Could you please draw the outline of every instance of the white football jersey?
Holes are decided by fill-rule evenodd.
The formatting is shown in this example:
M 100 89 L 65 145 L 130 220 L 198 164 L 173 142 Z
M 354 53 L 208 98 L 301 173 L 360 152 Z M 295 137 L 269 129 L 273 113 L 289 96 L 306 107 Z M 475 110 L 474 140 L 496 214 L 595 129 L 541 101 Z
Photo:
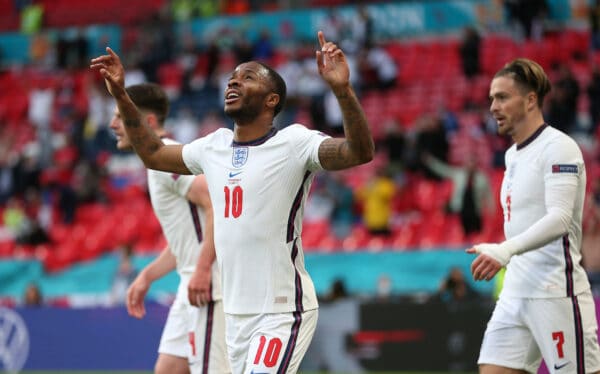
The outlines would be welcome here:
M 215 246 L 222 277 L 224 309 L 227 314 L 239 314 L 279 313 L 310 310 L 318 307 L 314 286 L 305 268 L 301 234 L 304 205 L 315 172 L 322 169 L 318 157 L 318 147 L 327 136 L 296 124 L 280 130 L 274 129 L 262 138 L 246 143 L 233 142 L 233 132 L 228 129 L 220 129 L 183 147 L 183 159 L 189 170 L 195 174 L 202 173 L 206 175 L 213 204 Z
M 507 240 L 526 231 L 546 214 L 551 188 L 569 185 L 574 186 L 574 196 L 563 196 L 568 201 L 572 201 L 573 205 L 567 234 L 538 248 L 513 256 L 508 264 L 503 286 L 502 295 L 513 297 L 542 298 L 575 296 L 591 287 L 581 263 L 582 213 L 585 195 L 586 177 L 585 167 L 581 151 L 575 141 L 557 129 L 545 125 L 518 147 L 514 144 L 505 154 L 506 168 L 501 190 L 501 202 L 504 213 L 504 230 Z
M 203 234 L 202 230 L 205 225 L 205 211 L 185 198 L 195 177 L 191 175 L 181 175 L 148 169 L 148 186 L 153 209 L 161 225 L 164 234 L 170 248 L 176 259 L 178 273 L 190 274 L 194 272 L 201 249 Z M 212 268 L 212 284 L 213 300 L 221 300 L 220 276 L 218 272 L 218 266 L 215 261 Z M 170 139 L 162 138 L 164 144 L 179 144 Z

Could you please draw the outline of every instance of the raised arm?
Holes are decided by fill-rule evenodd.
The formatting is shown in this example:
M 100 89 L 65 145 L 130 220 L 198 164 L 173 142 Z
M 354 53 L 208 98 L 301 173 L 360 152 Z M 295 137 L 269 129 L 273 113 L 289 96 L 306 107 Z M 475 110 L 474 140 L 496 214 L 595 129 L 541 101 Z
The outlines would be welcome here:
M 142 160 L 147 168 L 182 174 L 191 174 L 183 161 L 181 153 L 183 145 L 164 145 L 158 136 L 146 125 L 140 112 L 127 93 L 124 82 L 125 71 L 118 55 L 107 46 L 107 54 L 92 59 L 90 68 L 99 70 L 105 81 L 108 90 L 115 99 L 128 136 L 135 151 Z
M 324 170 L 337 170 L 344 169 L 371 161 L 374 154 L 374 142 L 363 110 L 349 80 L 349 68 L 344 53 L 334 43 L 325 41 L 323 33 L 319 30 L 318 37 L 321 50 L 316 52 L 316 57 L 319 73 L 328 84 L 336 97 L 342 113 L 345 138 L 329 138 L 321 143 L 319 150 L 319 158 Z

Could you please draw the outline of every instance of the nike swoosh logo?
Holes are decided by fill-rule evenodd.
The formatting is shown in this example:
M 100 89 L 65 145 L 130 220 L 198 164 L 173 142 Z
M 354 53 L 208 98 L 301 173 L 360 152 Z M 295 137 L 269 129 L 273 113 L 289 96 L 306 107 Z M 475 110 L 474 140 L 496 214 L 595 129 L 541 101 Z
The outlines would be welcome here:
M 232 178 L 242 173 L 242 171 L 240 171 L 235 173 L 231 172 L 229 173 L 229 177 Z
M 569 362 L 567 362 L 565 363 L 560 365 L 554 364 L 554 368 L 555 370 L 559 370 L 569 364 Z

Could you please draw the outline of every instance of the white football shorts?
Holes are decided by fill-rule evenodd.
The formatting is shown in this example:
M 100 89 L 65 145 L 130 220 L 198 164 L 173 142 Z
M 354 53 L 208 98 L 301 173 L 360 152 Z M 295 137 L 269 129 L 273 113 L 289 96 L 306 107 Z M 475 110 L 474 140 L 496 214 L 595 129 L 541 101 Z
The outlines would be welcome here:
M 478 364 L 491 364 L 536 373 L 543 357 L 550 373 L 590 373 L 600 370 L 600 350 L 598 342 L 596 317 L 594 301 L 589 291 L 578 296 L 561 298 L 511 298 L 501 297 L 497 303 L 484 335 L 479 357 Z
M 221 374 L 232 373 L 229 367 L 225 337 L 225 318 L 222 301 L 218 300 L 200 308 L 195 307 L 190 305 L 187 299 L 187 284 L 190 276 L 182 276 L 176 297 L 171 307 L 164 327 L 159 346 L 158 352 L 188 359 L 190 366 L 191 374 Z
M 308 311 L 299 312 L 264 314 L 240 315 L 226 314 L 226 328 L 227 343 L 232 373 L 248 374 L 253 373 L 269 374 L 280 373 L 296 373 L 314 335 L 318 317 L 318 309 Z

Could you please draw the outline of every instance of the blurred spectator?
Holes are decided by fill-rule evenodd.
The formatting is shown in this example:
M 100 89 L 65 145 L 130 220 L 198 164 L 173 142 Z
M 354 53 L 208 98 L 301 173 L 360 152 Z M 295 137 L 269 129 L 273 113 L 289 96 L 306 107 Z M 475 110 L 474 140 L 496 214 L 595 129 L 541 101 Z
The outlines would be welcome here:
M 373 235 L 379 235 L 388 236 L 391 232 L 392 208 L 392 202 L 394 198 L 396 190 L 395 184 L 389 173 L 388 169 L 384 166 L 379 166 L 373 179 L 367 182 L 367 185 L 360 188 L 357 192 L 357 198 L 363 205 L 363 222 L 368 231 Z
M 87 66 L 89 53 L 88 42 L 83 29 L 78 29 L 73 32 L 65 31 L 59 34 L 56 45 L 57 66 L 61 69 L 82 68 Z
M 437 115 L 440 120 L 447 138 L 450 137 L 459 130 L 459 124 L 458 119 L 456 115 L 453 111 L 448 108 L 445 102 L 442 101 L 437 104 Z
M 72 183 L 73 187 L 78 203 L 83 203 L 102 202 L 106 201 L 105 191 L 103 189 L 107 176 L 107 172 L 102 165 L 96 162 L 84 159 L 81 159 L 77 161 L 74 169 Z
M 376 293 L 376 297 L 377 301 L 382 302 L 387 302 L 391 300 L 392 294 L 392 281 L 388 274 L 383 274 L 378 277 L 377 282 Z
M 353 190 L 344 182 L 343 174 L 339 173 L 325 173 L 329 176 L 326 181 L 326 188 L 334 203 L 330 218 L 333 232 L 338 238 L 344 238 L 349 235 L 356 218 L 354 207 L 355 202 Z
M 40 189 L 40 177 L 42 169 L 40 158 L 40 148 L 38 143 L 34 142 L 30 142 L 24 147 L 23 151 L 17 160 L 12 170 L 13 174 L 14 190 L 16 194 L 21 194 L 30 188 Z
M 306 202 L 304 219 L 308 222 L 328 222 L 330 221 L 335 204 L 333 196 L 328 192 L 326 180 L 328 177 L 321 173 L 316 176 L 316 177 L 312 185 L 311 192 L 308 197 Z
M 453 185 L 452 194 L 447 208 L 449 212 L 459 215 L 465 236 L 479 233 L 482 229 L 482 218 L 485 212 L 491 212 L 495 207 L 491 193 L 491 185 L 487 174 L 482 170 L 478 168 L 477 161 L 477 157 L 473 154 L 467 157 L 464 164 L 460 166 L 452 166 L 445 163 L 426 153 L 423 156 L 423 163 L 434 173 L 444 178 L 452 179 Z
M 206 69 L 204 73 L 207 85 L 212 87 L 216 87 L 218 83 L 218 74 L 217 68 L 219 64 L 220 56 L 220 52 L 218 44 L 214 41 L 211 41 L 205 49 L 204 53 L 206 60 Z
M 306 203 L 304 220 L 307 222 L 330 222 L 333 233 L 339 238 L 345 238 L 350 232 L 352 227 L 355 222 L 354 203 L 354 194 L 352 189 L 344 183 L 343 174 L 339 173 L 318 174 L 316 177 Z
M 31 60 L 31 62 L 34 66 L 49 70 L 55 68 L 56 62 L 56 54 L 53 49 L 54 48 L 48 36 L 45 32 L 41 32 L 35 34 L 31 39 L 29 49 L 29 53 Z
M 252 60 L 256 60 L 261 61 L 266 63 L 270 63 L 270 61 L 273 57 L 275 53 L 275 47 L 272 40 L 269 31 L 266 29 L 262 29 L 260 33 L 258 40 L 253 44 L 252 49 Z
M 344 23 L 342 18 L 337 12 L 336 7 L 332 7 L 327 10 L 327 13 L 324 18 L 322 18 L 319 24 L 317 29 L 322 31 L 324 35 L 328 35 L 328 39 L 335 43 L 339 43 L 343 37 L 343 33 Z
M 373 31 L 374 33 L 373 21 L 366 6 L 360 6 L 358 9 L 357 18 L 351 22 L 352 32 L 352 38 L 359 47 L 360 48 L 364 48 L 372 44 L 374 40 Z M 342 45 L 345 51 L 347 47 Z
M 394 180 L 398 183 L 402 181 L 407 162 L 407 153 L 410 152 L 409 142 L 406 136 L 404 128 L 395 119 L 388 119 L 384 124 L 384 134 L 382 139 L 380 140 L 377 148 L 382 150 L 387 156 L 389 170 Z
M 52 211 L 48 202 L 43 200 L 39 191 L 30 187 L 25 193 L 24 209 L 25 217 L 22 222 L 20 229 L 15 239 L 16 243 L 26 245 L 36 245 L 50 242 L 50 238 L 46 231 L 50 226 L 52 219 Z
M 73 114 L 77 110 L 75 100 L 75 83 L 73 75 L 67 75 L 57 83 L 55 89 L 54 105 L 57 119 L 61 122 Z
M 37 284 L 33 283 L 30 283 L 25 290 L 23 302 L 25 307 L 29 307 L 33 308 L 42 307 L 43 305 L 43 299 L 41 291 Z
M 58 204 L 62 218 L 63 223 L 72 223 L 74 218 L 76 207 L 77 209 L 77 197 L 73 187 L 73 179 L 74 167 L 78 158 L 77 150 L 73 147 L 65 147 L 55 152 L 53 160 L 54 162 L 52 167 L 45 169 L 41 178 L 46 186 L 58 196 Z
M 26 215 L 24 207 L 22 200 L 18 199 L 19 198 L 12 196 L 14 197 L 9 198 L 3 211 L 3 215 L 2 220 L 4 228 L 6 228 L 8 236 L 13 240 L 23 231 L 26 224 Z
M 577 104 L 580 91 L 579 84 L 575 78 L 572 71 L 568 65 L 565 63 L 558 66 L 557 77 L 554 83 L 548 104 L 546 116 L 548 123 L 552 126 L 566 133 L 570 133 L 577 128 Z
M 28 118 L 34 126 L 36 130 L 36 137 L 39 143 L 39 160 L 42 166 L 48 166 L 50 161 L 53 147 L 51 141 L 52 139 L 51 122 L 54 112 L 54 107 L 55 93 L 51 83 L 47 79 L 39 82 L 36 86 L 31 88 L 29 92 L 29 99 Z
M 1 157 L 0 160 L 0 204 L 3 204 L 13 195 L 15 182 L 14 181 L 14 176 L 12 168 L 10 164 L 11 161 L 6 157 Z
M 285 105 L 283 109 L 275 118 L 275 125 L 281 129 L 295 122 L 297 113 L 300 106 L 304 99 L 299 93 L 298 83 L 303 73 L 302 55 L 300 49 L 294 45 L 290 45 L 280 49 L 280 51 L 285 54 L 285 60 L 276 68 L 286 83 L 287 88 Z
M 342 112 L 338 104 L 337 99 L 332 92 L 326 92 L 322 100 L 323 100 L 322 109 L 325 120 L 325 126 L 322 126 L 322 124 L 316 124 L 317 128 L 326 133 L 332 136 L 340 136 L 344 133 Z
M 329 302 L 333 302 L 338 301 L 344 299 L 348 297 L 348 293 L 347 293 L 345 284 L 343 280 L 338 278 L 339 279 L 335 279 L 330 289 L 324 298 L 324 301 Z
M 129 65 L 128 63 L 128 68 L 125 74 L 125 82 L 126 86 L 134 85 L 143 83 L 147 82 L 146 77 L 142 69 L 141 69 L 137 60 L 133 60 Z
M 296 83 L 297 91 L 297 96 L 302 98 L 301 107 L 308 108 L 310 115 L 309 127 L 311 125 L 316 129 L 327 133 L 324 105 L 324 96 L 327 91 L 322 79 L 321 80 L 314 60 L 314 53 L 312 45 L 308 44 L 304 44 L 298 47 L 298 58 L 301 68 L 301 72 Z M 353 75 L 357 74 L 351 74 L 351 80 Z
M 591 48 L 594 50 L 600 50 L 600 0 L 594 0 L 590 6 L 588 14 L 589 15 L 589 19 L 591 38 Z
M 186 22 L 198 17 L 202 17 L 203 18 L 216 16 L 219 11 L 219 4 L 220 0 L 204 0 L 200 1 L 190 0 L 171 0 L 170 3 L 173 19 L 177 22 Z
M 194 90 L 200 89 L 206 82 L 205 72 L 202 72 L 202 77 L 196 77 L 196 69 L 199 63 L 200 52 L 196 43 L 195 35 L 188 31 L 183 33 L 180 41 L 181 45 L 180 50 L 176 58 L 177 64 L 182 71 L 181 92 L 183 94 L 188 94 Z M 126 80 L 125 82 L 126 86 L 130 85 Z
M 127 290 L 129 286 L 137 276 L 138 272 L 134 267 L 132 262 L 133 252 L 133 246 L 128 244 L 122 246 L 119 250 L 119 262 L 116 274 L 114 279 L 110 296 L 110 303 L 113 305 L 125 305 Z
M 438 292 L 435 297 L 441 301 L 450 303 L 455 302 L 465 302 L 479 299 L 480 295 L 476 292 L 466 280 L 464 273 L 459 267 L 453 267 L 447 276 L 440 285 Z
M 247 33 L 241 30 L 237 30 L 236 32 L 232 32 L 232 35 L 234 35 L 234 41 L 233 50 L 236 60 L 235 62 L 238 64 L 252 60 L 255 52 L 254 49 L 255 45 L 253 45 L 247 37 Z
M 398 68 L 395 61 L 387 51 L 381 45 L 368 45 L 359 55 L 358 68 L 360 73 L 361 79 L 358 86 L 364 91 L 376 90 L 383 91 L 389 89 L 395 86 L 398 78 Z
M 437 116 L 428 114 L 419 117 L 414 127 L 414 152 L 412 152 L 412 159 L 409 160 L 409 166 L 411 170 L 421 172 L 428 178 L 439 180 L 440 178 L 437 174 L 433 173 L 429 168 L 422 164 L 422 160 L 419 156 L 425 153 L 429 153 L 437 159 L 446 163 L 448 162 L 448 156 L 449 144 L 442 120 Z
M 480 72 L 480 52 L 481 38 L 474 26 L 465 28 L 463 37 L 459 49 L 461 60 L 463 74 L 468 78 L 472 78 Z
M 591 176 L 591 188 L 586 197 L 583 225 L 582 252 L 582 263 L 589 277 L 593 292 L 595 296 L 600 296 L 600 251 L 598 251 L 598 246 L 600 242 L 600 178 Z
M 153 15 L 151 19 L 143 23 L 140 27 L 140 36 L 137 44 L 140 54 L 139 61 L 139 65 L 148 81 L 155 82 L 159 82 L 158 70 L 161 64 L 174 61 L 175 54 L 176 40 L 174 34 L 174 27 L 169 12 L 162 12 Z
M 172 0 L 169 2 L 171 9 L 172 15 L 175 22 L 180 23 L 189 21 L 197 16 L 195 7 L 196 1 L 190 0 Z
M 88 105 L 89 109 L 84 131 L 84 147 L 86 158 L 91 159 L 95 159 L 100 151 L 107 150 L 114 150 L 114 142 L 112 133 L 108 127 L 114 111 L 115 106 L 114 101 L 106 89 L 103 80 L 93 77 L 88 83 L 86 88 L 88 100 Z
M 600 124 L 600 68 L 594 65 L 590 82 L 587 88 L 587 92 L 589 100 L 589 113 L 591 121 L 590 126 L 587 130 L 587 134 L 593 135 L 595 134 Z
M 43 22 L 44 12 L 44 8 L 42 4 L 32 2 L 20 7 L 20 6 L 15 8 L 20 9 L 21 23 L 21 32 L 25 34 L 33 34 L 37 32 L 42 28 Z
M 591 188 L 587 195 L 587 199 L 586 206 L 588 210 L 586 216 L 585 224 L 586 224 L 588 230 L 591 231 L 600 233 L 600 179 L 597 175 L 596 178 L 592 177 Z
M 548 5 L 545 0 L 505 0 L 504 3 L 508 14 L 509 20 L 516 24 L 524 37 L 528 39 L 540 40 L 543 34 L 544 23 L 549 11 Z

